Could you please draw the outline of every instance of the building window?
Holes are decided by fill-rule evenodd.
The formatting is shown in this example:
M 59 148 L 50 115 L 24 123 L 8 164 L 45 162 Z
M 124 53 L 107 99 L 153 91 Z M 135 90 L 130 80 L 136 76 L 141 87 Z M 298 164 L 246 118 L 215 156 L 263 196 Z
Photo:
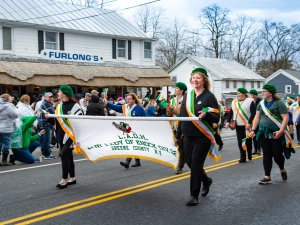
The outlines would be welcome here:
M 251 81 L 251 88 L 254 88 L 254 81 Z
M 10 50 L 11 52 L 12 48 L 12 41 L 11 28 L 9 27 L 2 27 L 2 32 L 3 46 L 3 50 Z
M 258 81 L 257 84 L 257 88 L 258 88 L 262 87 L 260 85 L 260 81 Z
M 149 42 L 144 42 L 144 58 L 148 58 L 151 59 L 152 51 L 151 44 L 153 43 Z
M 291 85 L 285 85 L 285 93 L 287 94 L 291 94 L 292 90 L 291 89 Z
M 117 50 L 118 54 L 118 58 L 125 58 L 126 46 L 126 41 L 124 40 L 118 40 L 118 52 Z
M 49 32 L 45 31 L 45 49 L 48 49 L 57 50 L 58 42 L 57 33 L 55 32 Z
M 226 88 L 229 88 L 230 87 L 229 82 L 230 81 L 226 81 Z
M 244 81 L 242 81 L 242 87 L 246 88 L 246 82 Z
M 236 88 L 237 86 L 237 81 L 233 81 L 233 87 Z
M 174 82 L 174 86 L 176 82 L 177 84 L 177 78 L 178 77 L 174 76 L 173 75 L 172 80 Z

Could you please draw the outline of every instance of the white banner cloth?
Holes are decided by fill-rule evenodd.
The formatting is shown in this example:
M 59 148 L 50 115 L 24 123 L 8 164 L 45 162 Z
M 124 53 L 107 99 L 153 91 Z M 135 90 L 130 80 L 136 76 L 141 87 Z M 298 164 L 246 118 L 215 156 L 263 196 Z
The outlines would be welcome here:
M 110 120 L 104 120 L 76 119 L 68 118 L 68 120 L 74 135 L 74 141 L 76 148 L 81 150 L 85 154 L 86 158 L 94 162 L 104 159 L 111 158 L 135 157 L 143 159 L 146 159 L 170 166 L 175 169 L 178 163 L 179 155 L 177 148 L 175 145 L 173 134 L 169 121 L 130 121 L 114 120 L 112 116 Z

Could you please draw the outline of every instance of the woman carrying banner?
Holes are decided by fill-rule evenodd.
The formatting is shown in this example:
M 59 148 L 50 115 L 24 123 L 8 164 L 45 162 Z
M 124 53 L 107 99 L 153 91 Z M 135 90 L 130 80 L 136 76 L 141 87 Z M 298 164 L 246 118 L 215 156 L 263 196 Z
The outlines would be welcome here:
M 187 85 L 182 82 L 178 82 L 175 84 L 175 88 L 174 91 L 175 97 L 170 100 L 170 106 L 166 107 L 166 110 L 167 116 L 172 117 L 176 117 L 180 116 L 180 112 L 184 94 L 187 90 Z M 176 174 L 180 174 L 182 173 L 182 169 L 184 166 L 185 162 L 183 146 L 183 139 L 182 137 L 177 140 L 178 146 L 178 150 L 180 154 L 178 166 L 176 172 Z M 173 121 L 172 124 L 174 133 L 176 134 L 178 123 L 177 121 Z
M 237 89 L 237 98 L 233 100 L 230 112 L 228 116 L 227 121 L 236 120 L 236 132 L 239 150 L 240 150 L 240 158 L 239 163 L 246 163 L 246 149 L 248 154 L 248 160 L 252 160 L 252 140 L 248 138 L 246 139 L 244 138 L 249 137 L 251 130 L 251 124 L 255 116 L 256 110 L 256 106 L 252 98 L 248 98 L 247 91 L 246 89 L 241 87 Z M 227 122 L 225 126 L 227 130 L 230 124 Z
M 201 196 L 205 196 L 209 193 L 209 188 L 212 183 L 212 179 L 208 177 L 203 168 L 206 157 L 208 154 L 217 161 L 220 157 L 215 145 L 216 145 L 212 128 L 212 123 L 218 123 L 220 117 L 218 112 L 218 104 L 217 100 L 212 92 L 210 92 L 210 84 L 206 69 L 196 68 L 191 72 L 190 82 L 193 88 L 184 95 L 180 112 L 180 117 L 197 117 L 200 119 L 196 121 L 180 121 L 178 127 L 176 135 L 177 141 L 183 134 L 183 141 L 185 158 L 187 164 L 191 170 L 190 183 L 190 193 L 191 197 L 187 204 L 189 206 L 194 206 L 198 204 L 198 198 L 201 186 L 201 182 L 203 182 L 203 187 L 201 191 Z M 214 152 L 210 152 L 211 149 Z
M 72 147 L 74 136 L 73 138 L 72 132 L 69 126 L 67 119 L 61 118 L 57 118 L 57 124 L 56 128 L 57 134 L 56 133 L 57 140 L 60 146 L 61 151 L 62 173 L 62 179 L 56 187 L 60 189 L 66 188 L 69 184 L 70 185 L 76 184 L 75 173 L 75 166 L 73 158 L 73 147 Z M 57 92 L 58 98 L 62 101 L 56 108 L 55 113 L 61 115 L 83 115 L 83 112 L 79 104 L 76 103 L 73 99 L 73 91 L 71 87 L 66 85 L 61 85 L 58 94 Z M 67 182 L 68 175 L 70 175 L 70 178 Z M 47 119 L 47 112 L 45 116 Z
M 126 104 L 122 105 L 116 105 L 112 104 L 105 99 L 107 98 L 104 98 L 104 101 L 103 101 L 106 106 L 107 107 L 116 111 L 116 112 L 123 113 L 123 116 L 128 117 L 146 117 L 146 114 L 144 108 L 139 104 L 141 104 L 141 100 L 137 97 L 135 93 L 128 93 L 126 97 Z M 131 158 L 126 158 L 126 160 L 125 162 L 121 162 L 119 163 L 127 169 L 128 169 L 131 161 Z M 135 164 L 131 166 L 134 167 L 142 166 L 141 165 L 140 160 L 139 158 L 135 158 Z
M 262 95 L 263 99 L 258 106 L 251 133 L 250 132 L 250 137 L 253 137 L 256 131 L 258 130 L 256 139 L 260 142 L 263 152 L 263 164 L 265 173 L 265 177 L 259 181 L 259 184 L 268 184 L 272 183 L 270 175 L 272 167 L 272 156 L 274 160 L 279 167 L 282 179 L 287 181 L 287 175 L 286 171 L 284 167 L 285 159 L 283 153 L 287 159 L 290 157 L 291 152 L 296 153 L 292 147 L 292 141 L 288 131 L 286 128 L 288 123 L 288 111 L 286 106 L 284 102 L 280 100 L 276 93 L 276 89 L 274 85 L 270 84 L 265 84 L 262 89 Z

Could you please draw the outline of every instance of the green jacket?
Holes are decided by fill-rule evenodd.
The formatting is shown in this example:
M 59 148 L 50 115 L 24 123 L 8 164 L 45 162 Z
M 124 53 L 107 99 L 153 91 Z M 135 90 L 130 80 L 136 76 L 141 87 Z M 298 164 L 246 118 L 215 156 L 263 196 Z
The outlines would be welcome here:
M 21 128 L 22 132 L 22 147 L 23 149 L 27 149 L 29 146 L 30 142 L 33 142 L 39 139 L 39 134 L 37 134 L 33 136 L 31 134 L 31 129 L 33 125 L 33 124 L 37 117 L 35 116 L 25 116 L 22 118 L 22 122 L 23 122 L 20 128 Z

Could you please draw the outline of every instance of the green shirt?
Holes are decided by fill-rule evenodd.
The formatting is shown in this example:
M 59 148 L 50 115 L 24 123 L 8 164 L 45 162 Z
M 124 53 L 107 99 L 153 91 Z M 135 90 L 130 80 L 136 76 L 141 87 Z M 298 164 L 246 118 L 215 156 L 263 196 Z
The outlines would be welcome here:
M 288 112 L 288 110 L 285 104 L 282 100 L 275 100 L 271 107 L 269 108 L 270 112 L 276 116 L 282 121 L 281 113 L 282 114 L 287 114 Z M 272 120 L 270 120 L 268 116 L 266 116 L 261 106 L 261 104 L 258 104 L 257 109 L 257 111 L 259 111 L 261 116 L 259 124 L 271 126 L 275 124 L 274 123 Z M 264 100 L 260 101 L 262 102 L 266 101 Z

